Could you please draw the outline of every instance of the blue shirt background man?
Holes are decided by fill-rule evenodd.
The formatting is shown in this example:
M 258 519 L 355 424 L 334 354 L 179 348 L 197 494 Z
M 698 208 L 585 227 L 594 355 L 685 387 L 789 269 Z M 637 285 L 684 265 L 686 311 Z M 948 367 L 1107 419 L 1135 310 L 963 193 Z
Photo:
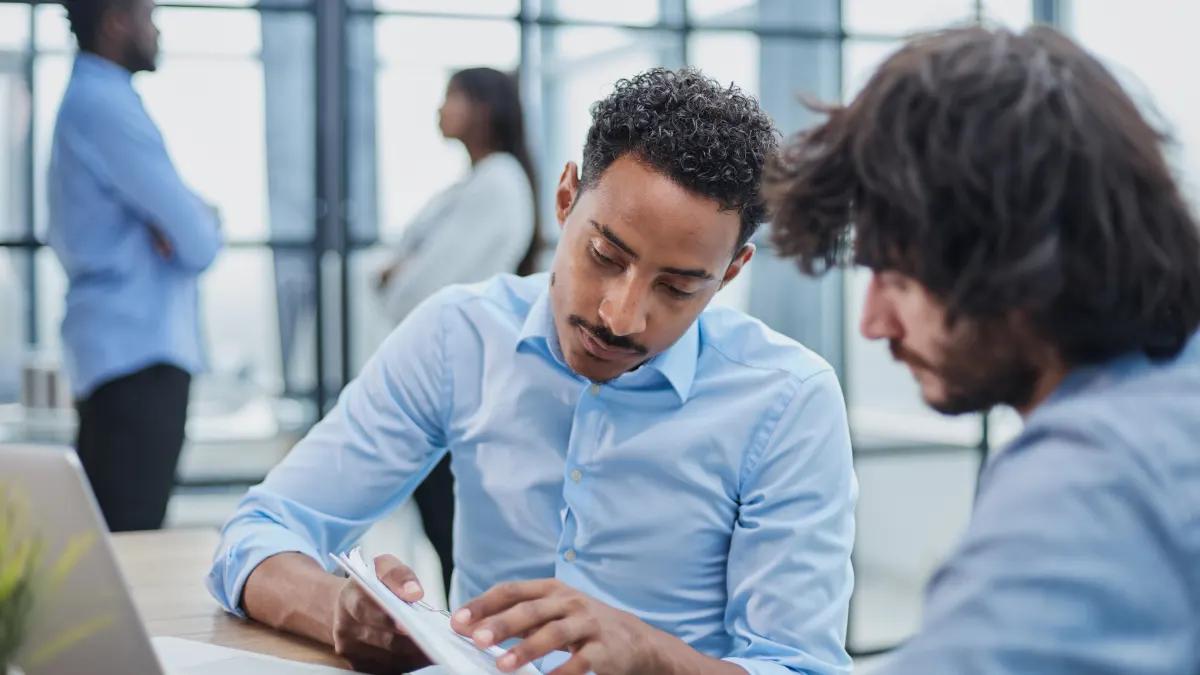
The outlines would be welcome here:
M 756 102 L 693 71 L 654 70 L 618 83 L 615 93 L 594 107 L 581 178 L 574 161 L 565 167 L 556 195 L 562 232 L 551 273 L 441 291 L 410 314 L 343 393 L 336 407 L 242 503 L 226 528 L 207 583 L 226 609 L 332 644 L 357 667 L 383 673 L 428 663 L 354 584 L 328 574 L 328 553 L 347 549 L 373 523 L 409 496 L 428 471 L 448 452 L 458 484 L 452 605 L 497 592 L 586 631 L 568 644 L 525 643 L 524 660 L 545 658 L 545 667 L 673 673 L 848 673 L 851 665 L 844 649 L 856 489 L 844 403 L 834 373 L 818 356 L 739 312 L 706 306 L 717 291 L 739 273 L 755 249 L 747 242 L 764 215 L 757 185 L 764 161 L 776 148 L 775 132 Z M 421 598 L 420 585 L 409 569 L 390 556 L 379 556 L 375 569 L 403 598 Z M 498 625 L 471 632 L 471 623 L 490 619 L 482 610 L 457 627 L 485 642 L 506 640 Z
M 204 366 L 199 323 L 197 278 L 213 261 L 221 245 L 216 213 L 182 183 L 168 155 L 162 137 L 131 84 L 134 72 L 155 70 L 158 32 L 152 20 L 152 0 L 82 0 L 65 4 L 80 47 L 55 125 L 48 180 L 49 240 L 69 279 L 62 330 L 65 362 L 80 413 L 78 452 L 111 530 L 154 529 L 161 525 L 184 435 L 190 375 Z
M 956 29 L 916 39 L 886 61 L 854 101 L 790 144 L 770 181 L 777 246 L 811 272 L 853 258 L 873 271 L 860 326 L 864 337 L 889 341 L 893 355 L 910 367 L 928 404 L 946 414 L 980 411 L 1002 404 L 1014 407 L 1026 421 L 1021 435 L 987 459 L 967 534 L 928 587 L 923 627 L 882 666 L 881 673 L 1048 675 L 1062 673 L 1167 675 L 1200 672 L 1200 336 L 1200 231 L 1163 154 L 1163 139 L 1097 58 L 1048 27 L 1017 33 L 979 28 Z

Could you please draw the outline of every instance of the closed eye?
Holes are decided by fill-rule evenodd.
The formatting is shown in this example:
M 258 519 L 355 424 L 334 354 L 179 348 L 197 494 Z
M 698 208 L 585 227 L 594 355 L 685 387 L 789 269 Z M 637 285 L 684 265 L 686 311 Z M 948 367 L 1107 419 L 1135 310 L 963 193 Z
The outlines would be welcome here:
M 603 266 L 614 267 L 619 267 L 619 264 L 613 259 L 603 254 L 596 248 L 594 244 L 589 244 L 589 251 L 593 259 L 599 264 Z
M 684 291 L 669 284 L 662 284 L 662 286 L 671 296 L 681 299 L 686 299 L 695 295 L 695 292 Z

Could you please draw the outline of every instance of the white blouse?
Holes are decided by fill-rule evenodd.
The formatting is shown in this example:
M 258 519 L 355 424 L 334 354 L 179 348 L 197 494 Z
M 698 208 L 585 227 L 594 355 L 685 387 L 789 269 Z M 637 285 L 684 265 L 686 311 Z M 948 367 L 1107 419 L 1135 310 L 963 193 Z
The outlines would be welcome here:
M 516 158 L 509 153 L 495 152 L 479 161 L 464 178 L 431 199 L 409 223 L 398 246 L 399 268 L 380 292 L 387 314 L 397 324 L 424 299 L 447 285 L 482 281 L 500 273 L 514 272 L 528 250 L 533 233 L 534 208 L 532 190 L 525 172 Z

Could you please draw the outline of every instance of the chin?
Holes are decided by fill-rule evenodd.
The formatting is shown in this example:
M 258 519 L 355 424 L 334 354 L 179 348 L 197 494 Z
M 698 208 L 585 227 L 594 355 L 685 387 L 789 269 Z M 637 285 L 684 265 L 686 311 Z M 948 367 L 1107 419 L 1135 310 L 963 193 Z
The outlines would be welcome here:
M 604 382 L 614 379 L 625 370 L 619 366 L 599 362 L 588 354 L 581 347 L 565 357 L 568 367 L 576 374 L 595 382 Z

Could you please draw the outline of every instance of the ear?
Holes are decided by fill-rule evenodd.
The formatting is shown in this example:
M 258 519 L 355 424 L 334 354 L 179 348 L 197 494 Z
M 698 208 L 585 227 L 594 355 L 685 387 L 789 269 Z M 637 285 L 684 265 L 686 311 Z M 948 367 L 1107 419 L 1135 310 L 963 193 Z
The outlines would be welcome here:
M 567 217 L 573 208 L 579 192 L 580 185 L 578 167 L 574 161 L 566 163 L 556 190 L 556 218 L 561 228 L 564 226 Z
M 109 7 L 102 15 L 97 33 L 97 37 L 101 40 L 124 42 L 130 31 L 130 22 L 128 13 L 119 8 Z
M 723 288 L 734 280 L 740 273 L 745 266 L 752 258 L 756 250 L 756 246 L 751 243 L 747 243 L 738 252 L 728 267 L 721 282 L 720 288 Z

